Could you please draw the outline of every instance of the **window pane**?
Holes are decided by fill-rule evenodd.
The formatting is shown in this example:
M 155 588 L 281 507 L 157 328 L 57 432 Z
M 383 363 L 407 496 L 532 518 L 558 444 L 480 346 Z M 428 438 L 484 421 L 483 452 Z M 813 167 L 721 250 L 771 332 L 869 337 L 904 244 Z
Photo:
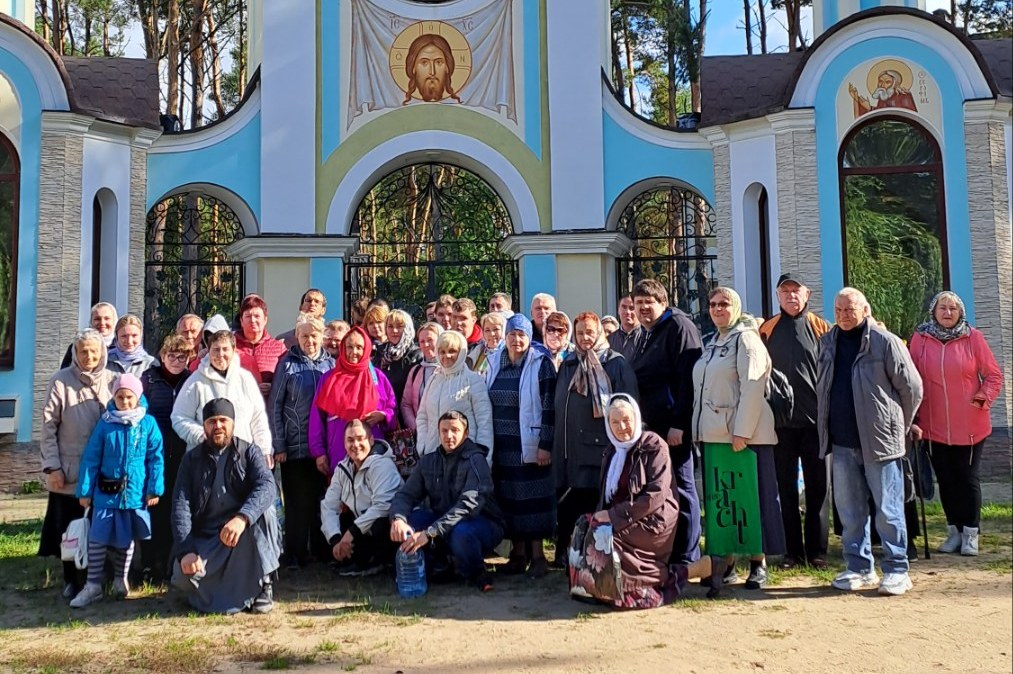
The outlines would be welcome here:
M 16 163 L 8 147 L 4 144 L 0 143 L 0 175 L 5 174 L 11 174 L 16 173 Z
M 852 138 L 844 152 L 843 163 L 844 168 L 922 165 L 938 162 L 935 143 L 926 137 L 923 132 L 913 125 L 898 120 L 885 120 L 865 126 Z
M 9 366 L 13 363 L 14 339 L 14 327 L 13 302 L 16 290 L 15 263 L 14 257 L 17 252 L 15 248 L 17 219 L 14 211 L 16 186 L 13 182 L 0 183 L 0 365 Z
M 937 199 L 940 181 L 936 172 L 845 177 L 845 220 L 848 284 L 863 291 L 871 304 L 874 316 L 885 323 L 888 329 L 903 338 L 909 338 L 915 327 L 924 317 L 928 303 L 943 287 L 942 217 L 939 211 L 941 201 Z

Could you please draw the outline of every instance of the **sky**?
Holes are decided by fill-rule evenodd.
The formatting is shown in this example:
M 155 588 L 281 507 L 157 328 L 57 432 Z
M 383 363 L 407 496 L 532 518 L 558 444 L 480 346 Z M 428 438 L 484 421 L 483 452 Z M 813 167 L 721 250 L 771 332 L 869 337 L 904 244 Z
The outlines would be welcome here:
M 710 12 L 708 20 L 705 50 L 706 55 L 725 55 L 744 54 L 746 50 L 743 23 L 743 8 L 741 0 L 711 0 L 709 4 Z M 783 11 L 776 13 L 774 17 L 768 21 L 768 50 L 784 52 L 786 48 L 787 38 Z M 811 8 L 803 8 L 803 31 L 808 44 L 813 41 Z M 949 0 L 926 0 L 926 9 L 930 12 L 941 8 L 949 10 Z M 754 46 L 758 52 L 758 43 L 754 39 Z

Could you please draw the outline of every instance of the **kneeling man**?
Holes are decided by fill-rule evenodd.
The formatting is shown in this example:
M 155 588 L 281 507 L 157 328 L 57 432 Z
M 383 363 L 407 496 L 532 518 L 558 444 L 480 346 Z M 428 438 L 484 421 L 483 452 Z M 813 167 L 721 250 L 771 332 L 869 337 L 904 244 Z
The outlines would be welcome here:
M 256 613 L 267 613 L 273 608 L 272 587 L 269 574 L 277 570 L 280 550 L 278 525 L 274 505 L 277 488 L 260 447 L 233 436 L 235 409 L 229 400 L 217 397 L 203 407 L 203 422 L 206 439 L 182 458 L 173 499 L 172 521 L 174 541 L 173 586 L 180 589 L 194 608 L 207 613 L 233 613 L 248 609 Z
M 492 589 L 491 579 L 485 569 L 484 557 L 492 553 L 502 539 L 504 528 L 503 515 L 494 498 L 491 472 L 483 450 L 468 437 L 468 422 L 465 415 L 452 409 L 439 418 L 440 450 L 422 456 L 410 477 L 394 498 L 390 511 L 392 540 L 401 543 L 401 550 L 412 552 L 428 546 L 427 570 L 440 563 L 439 557 L 449 555 L 457 574 L 484 592 Z M 428 499 L 428 509 L 412 510 Z

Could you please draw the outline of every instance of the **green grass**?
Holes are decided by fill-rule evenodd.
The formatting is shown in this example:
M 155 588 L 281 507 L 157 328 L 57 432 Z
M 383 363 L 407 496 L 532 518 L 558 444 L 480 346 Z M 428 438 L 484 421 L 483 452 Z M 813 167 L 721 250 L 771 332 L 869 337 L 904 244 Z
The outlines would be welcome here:
M 351 621 L 356 622 L 372 619 L 380 621 L 384 624 L 399 627 L 409 626 L 421 622 L 423 616 L 416 612 L 406 612 L 393 605 L 388 600 L 382 603 L 374 603 L 370 597 L 356 598 L 352 604 L 334 610 L 330 623 L 335 625 Z
M 42 523 L 41 518 L 11 523 L 0 523 L 0 590 L 11 589 L 22 591 L 44 589 L 52 586 L 52 565 L 42 558 L 35 556 L 38 550 Z
M 21 483 L 19 490 L 19 495 L 28 495 L 39 494 L 44 490 L 41 482 L 37 480 L 30 480 Z
M 982 523 L 1008 527 L 1013 523 L 1013 504 L 986 503 L 982 505 L 981 514 Z
M 1005 557 L 1005 558 L 994 560 L 986 563 L 982 565 L 982 569 L 1003 575 L 1013 573 L 1013 558 Z

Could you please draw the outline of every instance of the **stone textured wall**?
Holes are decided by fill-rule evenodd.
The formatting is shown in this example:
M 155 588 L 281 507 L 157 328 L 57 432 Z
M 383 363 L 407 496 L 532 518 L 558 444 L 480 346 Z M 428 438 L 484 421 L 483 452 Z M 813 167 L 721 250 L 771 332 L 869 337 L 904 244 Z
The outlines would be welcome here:
M 44 121 L 41 144 L 40 194 L 38 240 L 36 347 L 34 385 L 35 435 L 41 430 L 41 412 L 48 380 L 58 368 L 66 350 L 78 329 L 81 258 L 81 216 L 83 149 L 83 130 L 47 129 Z
M 144 316 L 145 254 L 146 226 L 146 212 L 145 208 L 147 185 L 146 167 L 147 163 L 147 150 L 141 147 L 132 147 L 130 168 L 129 255 L 128 277 L 129 281 L 128 304 L 130 312 L 140 317 Z
M 744 280 L 734 279 L 733 230 L 731 193 L 731 170 L 730 149 L 726 140 L 716 144 L 713 149 L 715 202 L 714 206 L 717 247 L 717 256 L 715 272 L 720 285 L 733 287 Z
M 824 297 L 836 293 L 837 288 L 822 289 L 822 252 L 817 181 L 816 140 L 815 129 L 788 129 L 775 131 L 775 140 L 777 184 L 779 247 L 782 272 L 792 271 L 800 274 L 812 291 L 810 305 L 822 314 Z
M 1013 305 L 1013 245 L 1011 241 L 1009 216 L 1010 182 L 1005 163 L 1005 140 L 1002 121 L 969 121 L 965 125 L 969 209 L 976 327 L 982 331 L 1003 371 L 1004 391 L 992 407 L 992 423 L 997 428 L 1011 428 L 1013 419 Z

